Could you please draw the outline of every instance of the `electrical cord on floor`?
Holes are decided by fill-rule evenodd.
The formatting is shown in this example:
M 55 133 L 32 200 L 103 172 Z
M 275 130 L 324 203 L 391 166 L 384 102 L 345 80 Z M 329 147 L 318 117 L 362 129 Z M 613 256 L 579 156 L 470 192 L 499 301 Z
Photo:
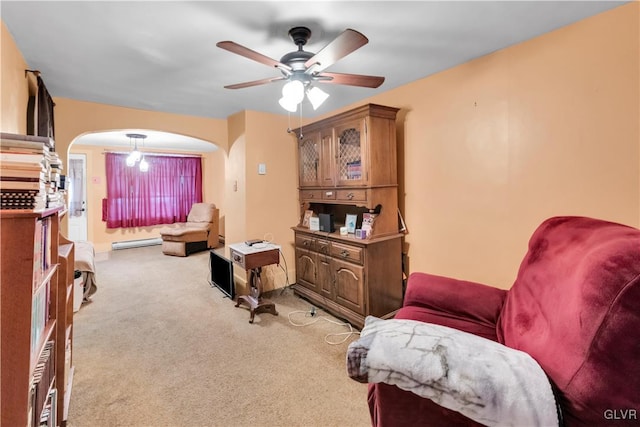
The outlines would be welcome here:
M 282 289 L 280 293 L 281 296 L 284 293 L 286 289 L 292 286 L 292 284 L 290 284 L 288 273 L 288 267 L 286 263 L 286 259 L 281 249 L 280 248 L 279 252 L 284 264 L 284 268 L 280 263 L 279 267 L 284 271 L 285 275 L 286 284 Z
M 314 306 L 310 311 L 304 311 L 300 310 L 291 312 L 288 314 L 288 318 L 291 325 L 298 327 L 305 327 L 314 324 L 319 321 L 322 320 L 341 326 L 345 326 L 349 328 L 349 331 L 345 332 L 327 334 L 324 339 L 327 344 L 334 345 L 344 344 L 352 335 L 360 335 L 358 331 L 353 329 L 352 325 L 347 322 L 339 322 L 324 316 L 319 316 Z M 297 323 L 292 320 L 292 314 L 302 314 L 313 319 L 305 323 Z M 337 341 L 332 341 L 330 338 L 344 336 L 343 340 Z

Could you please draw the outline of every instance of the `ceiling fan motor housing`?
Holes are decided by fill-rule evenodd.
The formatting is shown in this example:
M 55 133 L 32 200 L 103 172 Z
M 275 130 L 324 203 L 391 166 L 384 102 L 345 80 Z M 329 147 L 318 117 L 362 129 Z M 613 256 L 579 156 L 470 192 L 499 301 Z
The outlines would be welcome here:
M 306 27 L 300 26 L 298 27 L 294 27 L 290 29 L 288 33 L 290 37 L 301 50 L 301 46 L 304 46 L 310 38 L 312 33 L 310 29 Z
M 290 52 L 284 55 L 280 60 L 280 62 L 289 66 L 290 66 L 293 71 L 305 71 L 306 69 L 304 65 L 308 59 L 312 58 L 315 54 L 311 52 L 305 51 L 302 48 L 307 42 L 311 35 L 311 31 L 305 27 L 295 27 L 289 30 L 289 35 L 294 42 L 298 47 L 297 51 Z

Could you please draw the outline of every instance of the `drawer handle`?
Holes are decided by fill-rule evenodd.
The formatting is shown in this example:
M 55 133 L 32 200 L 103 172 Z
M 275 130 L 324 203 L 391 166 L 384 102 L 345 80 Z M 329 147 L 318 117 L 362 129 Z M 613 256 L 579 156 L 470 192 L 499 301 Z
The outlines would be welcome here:
M 309 198 L 314 198 L 314 194 L 312 193 L 311 193 L 306 196 Z
M 344 250 L 341 251 L 341 256 L 344 258 L 350 257 L 348 256 L 350 255 L 348 251 Z
M 304 246 L 308 246 L 310 242 L 308 241 L 303 241 L 303 244 Z
M 325 193 L 326 197 L 330 197 L 333 196 L 333 192 L 331 191 L 329 191 Z
M 351 192 L 347 194 L 347 198 L 350 200 L 354 198 L 354 194 Z

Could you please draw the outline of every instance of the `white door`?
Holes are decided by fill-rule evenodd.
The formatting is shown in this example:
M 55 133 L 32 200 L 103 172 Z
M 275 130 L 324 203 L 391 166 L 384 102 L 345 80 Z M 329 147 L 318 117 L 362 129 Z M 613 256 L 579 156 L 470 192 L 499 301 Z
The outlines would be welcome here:
M 69 235 L 68 238 L 73 241 L 87 241 L 87 229 L 88 225 L 87 220 L 86 187 L 86 155 L 82 154 L 70 154 L 67 174 L 68 186 L 68 196 L 69 206 L 68 213 L 69 217 L 68 222 Z

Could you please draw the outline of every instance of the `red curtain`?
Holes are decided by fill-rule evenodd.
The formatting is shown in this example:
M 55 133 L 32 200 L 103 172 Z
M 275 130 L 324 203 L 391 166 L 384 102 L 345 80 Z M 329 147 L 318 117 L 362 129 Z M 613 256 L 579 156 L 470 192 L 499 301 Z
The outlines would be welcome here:
M 107 187 L 106 216 L 107 228 L 125 228 L 184 222 L 193 204 L 202 202 L 202 174 L 201 157 L 162 156 L 144 155 L 150 169 L 146 172 L 139 171 L 138 164 L 130 168 L 126 164 L 127 154 L 105 153 L 106 163 Z

